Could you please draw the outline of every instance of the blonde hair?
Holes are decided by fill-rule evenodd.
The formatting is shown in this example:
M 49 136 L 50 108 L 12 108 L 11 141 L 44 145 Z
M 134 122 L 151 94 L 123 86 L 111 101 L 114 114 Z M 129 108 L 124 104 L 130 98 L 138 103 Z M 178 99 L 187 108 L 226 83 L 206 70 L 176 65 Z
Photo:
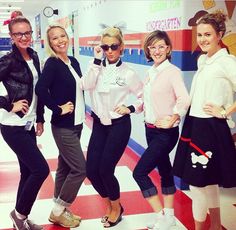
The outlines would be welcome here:
M 68 39 L 69 39 L 69 37 L 65 29 L 62 25 L 58 24 L 52 24 L 54 25 L 49 25 L 49 26 L 46 31 L 46 35 L 45 44 L 46 51 L 50 57 L 54 57 L 58 58 L 57 54 L 56 54 L 51 45 L 49 36 L 49 32 L 53 29 L 58 28 L 62 29 L 65 33 Z
M 218 33 L 222 32 L 222 37 L 223 37 L 226 31 L 226 26 L 225 22 L 227 18 L 227 16 L 228 15 L 224 14 L 223 10 L 216 10 L 215 12 L 206 14 L 197 21 L 197 25 L 202 24 L 209 24 L 213 27 L 217 34 L 220 34 Z
M 101 36 L 101 40 L 103 40 L 104 37 L 111 37 L 116 38 L 119 42 L 120 44 L 118 45 L 123 46 L 124 46 L 124 40 L 122 32 L 120 28 L 119 27 L 115 27 L 115 26 L 113 27 L 107 27 L 103 32 Z M 123 53 L 123 50 L 122 51 Z

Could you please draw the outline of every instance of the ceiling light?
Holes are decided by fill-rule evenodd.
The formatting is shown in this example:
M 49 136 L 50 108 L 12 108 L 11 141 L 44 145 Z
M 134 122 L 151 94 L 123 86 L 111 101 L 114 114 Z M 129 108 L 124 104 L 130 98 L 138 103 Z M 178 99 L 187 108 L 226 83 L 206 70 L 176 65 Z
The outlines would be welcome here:
M 1 14 L 0 19 L 8 19 L 10 17 L 6 15 L 4 16 L 3 16 Z
M 11 6 L 9 7 L 0 7 L 0 10 L 19 10 L 22 8 L 20 7 L 15 7 Z
M 24 0 L 9 0 L 11 1 L 7 0 L 0 0 L 0 3 L 5 3 L 5 2 L 9 3 L 18 2 L 24 2 Z
M 11 14 L 11 12 L 0 12 L 0 15 L 3 16 L 3 15 L 6 16 L 10 16 Z
M 3 37 L 7 37 L 7 35 L 10 36 L 8 35 L 9 31 L 7 26 L 2 26 L 0 30 L 1 33 L 6 35 Z

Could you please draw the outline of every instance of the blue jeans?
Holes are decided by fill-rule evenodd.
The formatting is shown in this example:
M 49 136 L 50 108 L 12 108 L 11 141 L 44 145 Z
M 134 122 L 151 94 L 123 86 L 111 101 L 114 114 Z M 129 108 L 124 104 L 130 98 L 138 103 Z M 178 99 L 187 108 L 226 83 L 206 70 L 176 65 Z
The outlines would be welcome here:
M 115 168 L 123 153 L 128 143 L 130 135 L 131 129 L 131 123 L 130 116 L 126 115 L 122 117 L 117 119 L 113 119 L 111 125 L 105 125 L 101 124 L 99 118 L 94 114 L 94 120 L 92 132 L 91 137 L 89 143 L 87 157 L 87 176 L 96 190 L 102 198 L 108 197 L 111 201 L 117 200 L 120 196 L 120 189 L 118 181 L 114 174 Z
M 174 194 L 176 191 L 172 171 L 172 166 L 169 158 L 169 154 L 175 146 L 178 140 L 179 132 L 178 127 L 168 129 L 164 129 L 152 128 L 145 127 L 146 129 L 146 137 L 148 146 L 147 148 L 141 157 L 133 172 L 133 176 L 140 188 L 144 197 L 146 198 L 157 194 L 158 192 L 156 187 L 153 183 L 149 176 L 148 176 L 151 171 L 157 167 L 161 178 L 161 185 L 163 194 Z
M 23 126 L 11 126 L 1 125 L 1 132 L 4 139 L 9 146 L 15 153 L 18 159 L 20 170 L 21 175 L 17 193 L 16 206 L 16 210 L 21 214 L 27 216 L 29 215 L 34 202 L 36 199 L 39 190 L 42 184 L 47 177 L 49 173 L 49 168 L 47 163 L 37 146 L 36 139 L 35 130 L 33 127 L 30 131 L 26 131 Z

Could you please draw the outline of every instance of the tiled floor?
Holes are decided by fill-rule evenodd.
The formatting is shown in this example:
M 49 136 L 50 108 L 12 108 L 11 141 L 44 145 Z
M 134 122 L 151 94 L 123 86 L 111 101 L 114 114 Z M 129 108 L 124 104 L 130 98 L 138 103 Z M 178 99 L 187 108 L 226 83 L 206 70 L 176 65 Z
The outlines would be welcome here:
M 140 230 L 146 229 L 145 224 L 152 220 L 154 216 L 151 209 L 142 196 L 137 185 L 132 177 L 132 171 L 139 158 L 128 146 L 116 169 L 116 174 L 121 186 L 121 201 L 125 210 L 122 222 L 111 229 L 130 230 Z M 63 228 L 51 224 L 47 219 L 51 210 L 54 183 L 54 179 L 57 162 L 57 149 L 51 134 L 49 122 L 45 125 L 45 133 L 38 140 L 39 146 L 48 162 L 51 172 L 49 176 L 43 185 L 31 213 L 30 218 L 36 222 L 45 226 L 46 229 L 54 230 L 58 230 Z M 12 229 L 12 223 L 9 217 L 9 213 L 14 207 L 14 203 L 19 176 L 19 170 L 17 161 L 15 156 L 0 136 L 0 229 Z M 85 180 L 72 207 L 73 212 L 82 216 L 83 220 L 78 229 L 85 230 L 95 230 L 104 229 L 99 219 L 103 214 L 104 208 L 100 198 L 88 180 Z M 188 192 L 177 191 L 175 199 L 175 213 L 178 225 L 171 230 L 184 229 L 194 230 L 191 208 L 191 199 Z M 236 230 L 236 189 L 225 189 L 221 191 L 222 222 L 224 229 L 231 230 Z M 90 134 L 91 123 L 89 119 L 84 128 L 81 141 L 83 149 L 86 155 L 87 144 Z M 151 175 L 158 187 L 159 185 L 159 177 L 157 172 L 153 172 Z

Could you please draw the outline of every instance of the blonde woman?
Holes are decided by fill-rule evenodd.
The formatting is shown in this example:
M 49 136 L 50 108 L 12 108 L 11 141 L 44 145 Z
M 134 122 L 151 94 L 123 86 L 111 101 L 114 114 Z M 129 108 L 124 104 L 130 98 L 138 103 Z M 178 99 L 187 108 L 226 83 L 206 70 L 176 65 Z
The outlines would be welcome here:
M 45 63 L 41 78 L 36 87 L 36 94 L 52 112 L 51 125 L 52 133 L 59 151 L 58 161 L 58 165 L 56 173 L 54 195 L 54 206 L 51 212 L 49 219 L 50 222 L 66 227 L 71 228 L 79 226 L 81 219 L 78 215 L 72 214 L 69 208 L 75 199 L 79 189 L 86 176 L 85 165 L 85 158 L 82 151 L 80 143 L 80 138 L 83 126 L 83 122 L 85 118 L 85 106 L 82 88 L 78 86 L 82 75 L 78 61 L 73 57 L 67 55 L 69 44 L 69 38 L 64 28 L 59 25 L 52 25 L 47 30 L 47 48 L 50 56 Z
M 130 137 L 131 127 L 130 113 L 138 111 L 142 103 L 140 100 L 142 91 L 142 84 L 135 71 L 126 64 L 122 62 L 121 57 L 124 50 L 124 41 L 120 28 L 110 27 L 104 30 L 101 39 L 101 45 L 94 48 L 94 62 L 90 67 L 88 73 L 96 81 L 96 85 L 90 90 L 92 108 L 93 125 L 91 137 L 89 143 L 87 155 L 87 176 L 94 187 L 103 199 L 106 206 L 105 215 L 100 219 L 106 229 L 116 225 L 121 221 L 124 210 L 120 201 L 120 190 L 119 183 L 114 174 L 116 165 L 124 152 Z M 127 101 L 130 94 L 134 94 L 138 99 L 137 101 L 128 106 Z

